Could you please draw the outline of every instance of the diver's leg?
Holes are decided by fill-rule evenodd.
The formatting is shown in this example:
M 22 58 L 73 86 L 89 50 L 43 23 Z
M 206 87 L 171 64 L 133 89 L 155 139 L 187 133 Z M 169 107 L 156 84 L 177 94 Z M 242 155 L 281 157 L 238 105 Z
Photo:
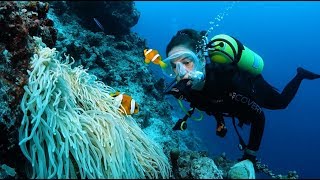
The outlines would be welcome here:
M 247 148 L 253 151 L 258 151 L 259 149 L 263 134 L 264 130 L 265 122 L 265 117 L 263 112 L 260 112 L 262 113 L 251 120 L 251 126 L 249 140 Z
M 281 109 L 283 106 L 283 102 L 284 102 L 281 94 L 277 89 L 272 86 L 260 75 L 256 77 L 254 81 L 255 97 L 257 103 L 261 106 L 265 108 L 274 110 L 275 109 Z
M 302 77 L 304 79 L 312 80 L 320 78 L 320 75 L 318 74 L 313 73 L 301 67 L 298 67 L 297 70 L 298 75 Z
M 281 94 L 282 100 L 283 101 L 282 104 L 283 108 L 287 107 L 296 94 L 303 79 L 313 80 L 316 79 L 320 78 L 320 75 L 316 74 L 299 67 L 298 69 L 297 67 L 297 75 L 286 85 Z
M 313 80 L 316 79 L 320 78 L 320 75 L 310 72 L 300 67 L 298 68 L 297 69 L 297 73 L 295 77 L 286 85 L 281 94 L 274 88 L 264 80 L 262 76 L 258 77 L 255 82 L 257 86 L 257 90 L 258 100 L 259 102 L 259 98 L 261 98 L 260 103 L 261 106 L 270 109 L 283 109 L 287 107 L 288 105 L 292 100 L 296 94 L 298 90 L 303 79 Z
M 260 114 L 254 113 L 250 113 L 243 116 L 243 110 L 242 115 L 241 115 L 238 117 L 239 121 L 244 121 L 244 119 L 250 120 L 251 125 L 250 132 L 249 140 L 247 146 L 241 159 L 239 160 L 243 160 L 248 159 L 254 163 L 255 165 L 256 159 L 256 155 L 258 150 L 259 150 L 263 135 L 264 131 L 265 123 L 265 117 L 263 112 L 262 110 Z

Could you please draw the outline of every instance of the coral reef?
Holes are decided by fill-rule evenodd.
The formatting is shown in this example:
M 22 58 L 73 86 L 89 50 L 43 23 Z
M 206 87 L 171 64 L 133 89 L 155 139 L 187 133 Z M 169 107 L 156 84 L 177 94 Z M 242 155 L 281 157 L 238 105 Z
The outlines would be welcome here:
M 267 175 L 273 179 L 299 179 L 299 176 L 296 171 L 288 171 L 287 175 L 279 174 L 275 175 L 271 169 L 269 169 L 269 168 L 266 164 L 262 164 L 259 160 L 256 165 L 257 172 L 259 172 L 263 173 Z
M 36 1 L 24 2 L 2 1 L 0 3 L 0 30 L 1 28 L 0 37 L 0 71 L 2 87 L 9 87 L 1 90 L 10 95 L 8 101 L 10 109 L 15 109 L 18 105 L 23 92 L 22 86 L 26 83 L 27 77 L 26 73 L 28 68 L 29 59 L 33 52 L 33 48 L 30 42 L 32 36 L 38 36 L 43 38 L 48 46 L 52 48 L 55 44 L 56 38 L 56 31 L 53 27 L 53 21 L 45 17 L 50 4 Z
M 266 164 L 263 164 L 259 161 L 257 161 L 255 168 L 256 178 L 260 179 L 258 178 L 263 174 L 267 175 L 268 178 L 273 179 L 299 179 L 299 176 L 296 171 L 287 171 L 289 172 L 285 175 L 286 174 L 277 174 L 277 175 L 272 172 Z M 224 179 L 231 179 L 234 177 L 230 176 L 228 178 L 228 174 L 230 170 L 237 162 L 238 161 L 233 161 L 228 159 L 226 155 L 227 154 L 223 152 L 222 154 L 218 155 L 213 158 L 216 164 L 220 170 L 222 170 Z M 238 179 L 237 177 L 234 178 Z
M 209 158 L 207 153 L 203 151 L 201 151 L 179 150 L 177 147 L 170 152 L 170 158 L 172 165 L 172 169 L 174 178 L 177 179 L 222 179 L 223 177 L 223 173 L 216 165 L 214 161 L 210 158 Z
M 93 28 L 88 26 L 84 28 L 80 25 L 83 20 L 78 18 L 66 2 L 52 2 L 26 1 L 24 2 L 0 2 L 0 26 L 4 31 L 0 31 L 0 96 L 1 116 L 0 127 L 1 131 L 0 162 L 6 170 L 1 171 L 1 177 L 8 177 L 14 174 L 15 178 L 23 178 L 27 177 L 26 170 L 29 166 L 18 145 L 18 128 L 21 124 L 23 114 L 19 107 L 24 91 L 23 87 L 28 83 L 28 70 L 31 70 L 30 63 L 30 57 L 36 50 L 32 36 L 39 36 L 48 47 L 54 47 L 62 53 L 71 54 L 77 61 L 72 65 L 75 67 L 81 65 L 100 80 L 120 91 L 124 91 L 132 95 L 140 104 L 141 112 L 135 118 L 139 125 L 148 136 L 160 144 L 164 149 L 164 153 L 169 157 L 169 151 L 174 148 L 198 150 L 202 141 L 192 138 L 196 136 L 192 132 L 176 133 L 172 132 L 173 118 L 168 110 L 169 104 L 163 100 L 162 91 L 165 85 L 163 79 L 157 79 L 152 75 L 143 61 L 143 51 L 146 41 L 134 33 L 128 32 L 127 28 L 133 26 L 139 13 L 135 12 L 133 2 L 126 2 L 129 7 L 134 10 L 132 20 L 127 19 L 119 10 L 108 9 L 115 15 L 108 19 L 116 18 L 116 22 L 126 26 L 122 34 L 113 34 L 107 35 L 102 32 L 95 33 L 88 29 Z M 44 176 L 43 169 L 36 176 Z M 29 142 L 27 137 L 21 144 Z M 28 155 L 26 148 L 22 148 L 25 154 Z M 120 23 L 119 17 L 125 20 Z M 30 112 L 25 112 L 29 118 Z M 51 169 L 48 174 L 54 174 Z M 77 159 L 70 159 L 74 163 Z M 44 146 L 43 151 L 47 150 Z
M 237 162 L 233 161 L 232 161 L 228 159 L 227 158 L 226 153 L 224 152 L 219 155 L 218 155 L 213 158 L 215 162 L 215 163 L 219 168 L 222 172 L 224 180 L 225 179 L 227 179 L 228 172 L 232 166 Z
M 196 179 L 222 179 L 223 177 L 222 171 L 217 168 L 219 167 L 217 167 L 212 159 L 208 157 L 202 157 L 197 159 L 196 159 L 191 162 L 191 175 Z
M 4 163 L 11 167 L 18 167 L 23 165 L 21 158 L 17 144 L 17 127 L 19 126 L 22 113 L 18 106 L 24 92 L 23 87 L 27 82 L 27 71 L 29 67 L 29 61 L 30 57 L 33 53 L 33 49 L 31 36 L 39 36 L 43 38 L 48 45 L 52 47 L 55 45 L 56 37 L 56 31 L 53 26 L 53 21 L 47 18 L 46 15 L 49 9 L 49 4 L 47 3 L 35 1 L 1 1 L 0 4 L 0 84 L 0 128 L 2 144 L 0 146 L 0 163 Z
M 52 135 L 54 128 L 45 126 L 35 127 L 25 127 L 26 123 L 36 111 L 21 111 L 20 103 L 25 92 L 23 88 L 28 82 L 29 77 L 28 72 L 33 72 L 30 63 L 30 57 L 35 54 L 37 49 L 31 36 L 39 36 L 48 48 L 55 48 L 62 54 L 67 54 L 74 57 L 75 61 L 71 69 L 81 65 L 87 73 L 95 76 L 97 81 L 101 81 L 116 90 L 125 92 L 133 97 L 139 104 L 141 110 L 139 114 L 124 119 L 133 123 L 134 130 L 139 134 L 131 133 L 132 141 L 157 142 L 161 147 L 154 149 L 153 156 L 150 161 L 138 155 L 140 169 L 144 169 L 147 177 L 151 178 L 168 177 L 168 165 L 162 156 L 160 150 L 171 160 L 173 175 L 169 178 L 225 178 L 228 171 L 236 162 L 228 160 L 225 153 L 214 158 L 209 157 L 203 150 L 207 150 L 193 131 L 176 132 L 171 130 L 175 120 L 180 118 L 174 116 L 172 112 L 173 109 L 163 96 L 162 92 L 165 86 L 164 79 L 154 77 L 143 61 L 143 51 L 146 46 L 146 40 L 131 32 L 130 28 L 138 22 L 140 13 L 135 9 L 133 1 L 120 2 L 112 1 L 83 1 L 79 2 L 63 1 L 42 2 L 38 1 L 2 1 L 0 5 L 0 125 L 0 178 L 27 178 L 26 169 L 30 165 L 29 160 L 37 166 L 31 169 L 36 177 L 51 177 L 102 177 L 110 175 L 99 173 L 98 162 L 82 161 L 78 160 L 74 149 L 75 145 L 68 144 L 71 155 L 70 161 L 65 160 L 65 165 L 53 157 L 49 158 L 53 165 L 42 164 L 41 157 L 48 157 L 40 152 L 49 152 L 50 148 L 56 146 L 54 154 L 67 151 L 61 150 L 62 144 L 42 139 L 30 134 L 34 128 L 38 135 Z M 285 175 L 275 175 L 265 165 L 261 165 L 259 171 L 278 179 L 286 178 L 293 179 L 298 178 L 297 172 L 292 171 Z M 22 151 L 18 145 L 18 129 L 22 125 L 21 131 L 27 134 L 20 134 L 21 139 Z M 50 120 L 44 117 L 39 120 L 40 116 L 30 124 L 34 125 L 36 121 L 45 125 L 43 121 Z M 37 146 L 39 141 L 46 141 L 49 146 Z M 136 176 L 123 173 L 122 177 L 141 177 L 141 174 Z M 97 19 L 102 25 L 104 30 L 100 29 L 93 18 Z M 85 166 L 91 167 L 95 172 L 88 172 L 84 170 Z M 114 174 L 122 174 L 116 169 L 108 169 Z M 129 167 L 128 172 L 133 172 L 132 166 L 123 166 L 124 170 Z M 58 131 L 64 137 L 75 138 Z M 48 111 L 43 112 L 49 116 L 50 107 L 46 107 Z M 96 123 L 97 131 L 103 127 Z M 133 145 L 131 141 L 124 141 L 128 145 Z M 56 102 L 68 100 L 57 98 Z M 38 149 L 38 153 L 33 154 L 33 149 Z M 123 132 L 120 127 L 116 127 L 118 131 Z M 137 131 L 138 125 L 143 131 Z M 160 170 L 164 173 L 156 176 Z M 43 77 L 40 72 L 37 78 Z M 95 157 L 92 153 L 87 157 Z M 148 136 L 141 138 L 144 133 Z M 74 117 L 81 117 L 73 113 Z M 97 152 L 95 148 L 90 152 Z M 63 128 L 61 121 L 59 127 Z M 25 124 L 20 124 L 23 119 Z M 182 115 L 175 112 L 177 116 Z M 88 127 L 86 131 L 91 132 Z M 97 138 L 97 134 L 92 136 Z M 122 165 L 118 163 L 118 167 Z
M 24 154 L 32 166 L 32 178 L 156 178 L 169 178 L 171 169 L 167 158 L 160 147 L 144 133 L 131 116 L 122 115 L 114 103 L 114 98 L 109 94 L 115 91 L 109 86 L 97 80 L 95 76 L 89 74 L 81 67 L 71 68 L 70 57 L 63 59 L 55 49 L 48 48 L 42 43 L 40 38 L 35 37 L 37 48 L 32 60 L 28 84 L 24 87 L 25 91 L 21 104 L 21 108 L 24 114 L 19 133 L 19 144 Z
M 118 36 L 128 34 L 130 33 L 130 28 L 137 24 L 138 20 L 140 16 L 140 12 L 135 8 L 133 1 L 82 1 L 78 2 L 68 1 L 66 3 L 72 11 L 82 18 L 81 25 L 93 31 L 94 32 L 101 31 L 95 23 L 94 18 L 98 20 L 104 28 L 104 32 L 110 35 L 114 35 Z M 127 47 L 125 43 L 119 46 Z M 94 9 L 94 11 L 88 11 L 88 9 Z
M 49 10 L 48 17 L 54 20 L 58 33 L 58 37 L 56 45 L 57 50 L 63 53 L 69 54 L 76 59 L 75 66 L 81 65 L 88 70 L 88 72 L 95 75 L 100 80 L 120 91 L 126 92 L 138 101 L 141 111 L 135 117 L 142 127 L 146 127 L 152 124 L 149 119 L 154 118 L 163 119 L 164 124 L 173 124 L 169 110 L 167 110 L 170 105 L 165 101 L 162 92 L 165 85 L 163 79 L 157 79 L 153 76 L 144 63 L 143 51 L 146 46 L 145 40 L 140 37 L 135 33 L 130 33 L 119 37 L 112 35 L 105 35 L 103 32 L 95 33 L 86 29 L 79 24 L 83 19 L 79 19 L 67 5 L 62 2 L 55 2 L 53 6 L 70 10 L 56 16 L 56 9 Z

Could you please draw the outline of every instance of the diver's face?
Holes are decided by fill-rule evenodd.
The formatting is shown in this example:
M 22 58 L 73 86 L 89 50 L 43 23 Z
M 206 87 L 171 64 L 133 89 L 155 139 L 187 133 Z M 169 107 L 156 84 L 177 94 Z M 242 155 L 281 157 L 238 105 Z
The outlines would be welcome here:
M 172 61 L 171 62 L 172 67 L 174 72 L 175 72 L 177 81 L 188 78 L 188 76 L 186 73 L 185 75 L 181 77 L 180 74 L 181 74 L 180 69 L 182 68 L 186 70 L 187 71 L 192 71 L 194 67 L 194 63 L 193 60 L 187 57 L 179 57 Z M 182 51 L 189 51 L 191 50 L 187 48 L 182 46 L 177 46 L 173 48 L 169 51 L 168 56 L 169 56 L 177 52 Z M 178 67 L 177 69 L 177 66 L 181 66 L 181 65 L 184 67 Z

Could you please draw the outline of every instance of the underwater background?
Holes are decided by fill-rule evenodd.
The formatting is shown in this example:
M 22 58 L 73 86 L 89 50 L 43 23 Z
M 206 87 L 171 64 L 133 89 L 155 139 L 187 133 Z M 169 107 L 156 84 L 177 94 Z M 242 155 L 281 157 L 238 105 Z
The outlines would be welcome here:
M 299 1 L 287 2 L 231 2 L 196 2 L 192 1 L 180 2 L 152 2 L 136 1 L 136 7 L 141 13 L 139 21 L 133 30 L 146 39 L 148 48 L 157 49 L 161 55 L 165 58 L 165 47 L 178 30 L 185 28 L 192 28 L 198 30 L 206 30 L 213 27 L 209 37 L 222 33 L 234 36 L 246 46 L 254 51 L 264 59 L 264 69 L 262 74 L 268 82 L 281 91 L 296 73 L 296 67 L 301 66 L 314 72 L 320 73 L 319 43 L 320 39 L 320 2 L 303 2 Z M 301 85 L 296 96 L 285 110 L 265 110 L 266 116 L 266 123 L 263 138 L 258 157 L 262 162 L 268 165 L 270 169 L 278 173 L 290 170 L 296 170 L 301 178 L 315 178 L 320 176 L 318 170 L 320 159 L 320 139 L 320 104 L 320 80 L 311 81 L 305 80 Z M 225 138 L 220 138 L 215 135 L 215 122 L 213 117 L 205 116 L 204 120 L 199 122 L 190 121 L 188 128 L 196 132 L 208 147 L 210 153 L 215 154 L 225 152 L 230 157 L 235 159 L 241 157 L 241 152 L 237 147 L 238 139 L 230 119 L 226 120 L 228 132 Z M 152 63 L 149 67 L 156 77 L 163 77 L 161 69 Z M 249 126 L 244 126 L 239 133 L 248 138 Z M 169 101 L 179 108 L 178 104 L 173 100 Z M 166 79 L 168 83 L 172 80 Z
M 187 1 L 53 1 L 0 1 L 0 178 L 109 178 L 113 179 L 126 178 L 203 179 L 228 178 L 230 169 L 243 154 L 237 147 L 239 141 L 230 119 L 226 119 L 228 134 L 222 139 L 215 134 L 216 121 L 204 113 L 204 119 L 199 122 L 188 120 L 188 128 L 184 131 L 173 131 L 172 128 L 178 119 L 185 115 L 175 98 L 168 96 L 164 96 L 163 92 L 172 80 L 164 77 L 159 66 L 144 63 L 143 51 L 147 48 L 157 49 L 164 58 L 166 45 L 179 29 L 189 28 L 200 30 L 210 30 L 209 37 L 222 33 L 234 36 L 246 46 L 261 56 L 264 61 L 263 76 L 268 82 L 281 91 L 290 80 L 295 76 L 297 67 L 301 66 L 313 72 L 320 73 L 319 53 L 320 29 L 320 2 L 295 2 Z M 280 179 L 319 178 L 318 165 L 320 159 L 319 104 L 320 80 L 310 81 L 304 80 L 296 96 L 285 110 L 265 110 L 266 122 L 262 143 L 257 157 L 272 173 L 257 172 L 256 178 L 273 178 Z M 110 96 L 114 90 L 127 94 L 139 104 L 139 113 L 131 115 L 121 115 Z M 87 113 L 75 113 L 75 108 L 84 112 L 97 112 L 109 114 L 114 116 L 103 116 L 103 121 L 97 121 L 95 116 L 81 116 Z M 245 125 L 242 129 L 238 128 L 246 141 L 251 127 Z M 71 71 L 80 73 L 85 81 L 71 81 L 77 77 Z M 44 87 L 51 87 L 53 92 L 63 92 L 52 97 Z M 79 150 L 86 142 L 92 151 L 88 152 Z M 62 108 L 72 99 L 74 102 L 71 109 Z M 69 54 L 74 64 L 65 64 Z M 59 77 L 59 82 L 45 78 L 49 75 L 53 78 Z M 107 88 L 103 90 L 94 83 L 99 83 Z M 69 114 L 68 116 L 58 116 L 59 112 Z M 68 138 L 75 140 L 72 144 L 67 142 Z M 97 149 L 98 144 L 108 148 Z M 57 134 L 63 135 L 62 139 L 57 139 Z M 40 69 L 43 73 L 31 73 Z M 197 112 L 193 115 L 199 117 L 201 113 Z M 186 109 L 189 104 L 184 102 Z

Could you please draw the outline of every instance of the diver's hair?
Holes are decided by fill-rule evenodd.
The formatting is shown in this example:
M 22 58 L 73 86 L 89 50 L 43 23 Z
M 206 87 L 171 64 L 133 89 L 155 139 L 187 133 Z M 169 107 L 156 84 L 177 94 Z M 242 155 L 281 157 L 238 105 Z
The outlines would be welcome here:
M 169 51 L 176 46 L 182 45 L 196 53 L 198 52 L 197 47 L 199 46 L 199 42 L 201 42 L 202 38 L 206 33 L 206 31 L 200 31 L 200 32 L 193 29 L 182 29 L 177 32 L 175 36 L 172 37 L 166 48 L 166 56 L 168 56 Z

